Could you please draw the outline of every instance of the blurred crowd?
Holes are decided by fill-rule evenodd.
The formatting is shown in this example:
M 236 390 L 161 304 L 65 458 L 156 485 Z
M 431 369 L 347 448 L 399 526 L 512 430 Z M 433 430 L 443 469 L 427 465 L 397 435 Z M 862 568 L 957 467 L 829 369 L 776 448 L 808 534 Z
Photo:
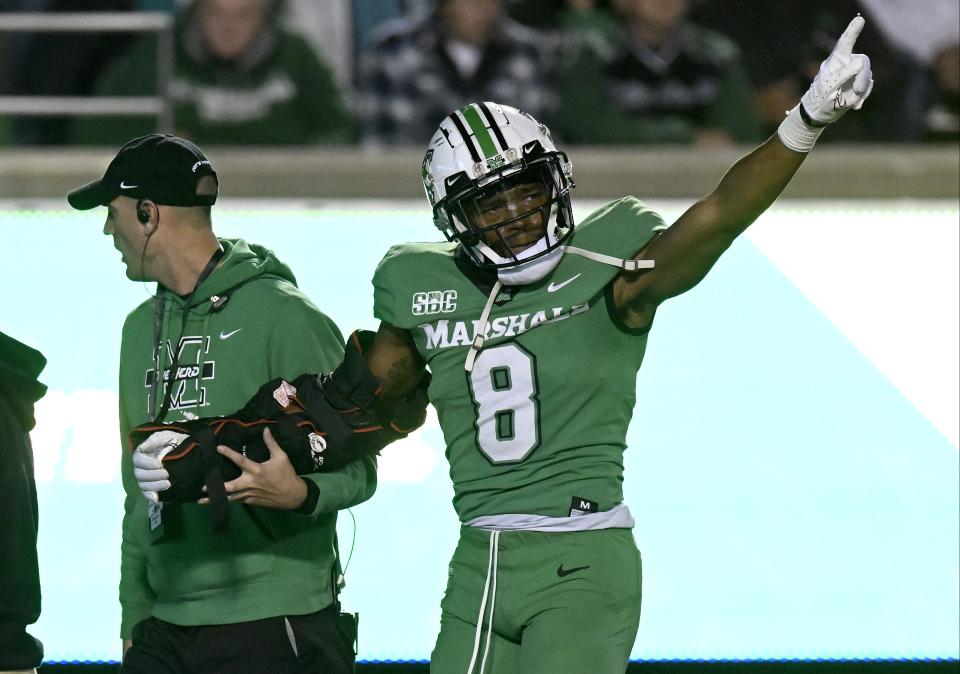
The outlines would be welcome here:
M 870 56 L 876 82 L 872 104 L 826 137 L 831 142 L 957 142 L 960 137 L 960 0 L 28 0 L 0 0 L 0 19 L 5 12 L 162 11 L 174 14 L 174 71 L 166 85 L 159 82 L 157 34 L 0 32 L 0 96 L 168 96 L 174 111 L 171 131 L 203 145 L 281 145 L 344 144 L 423 146 L 448 111 L 477 99 L 511 104 L 546 122 L 560 141 L 569 144 L 689 144 L 701 146 L 757 142 L 771 133 L 801 96 L 838 35 L 857 12 L 868 19 L 857 48 Z M 158 130 L 158 117 L 70 115 L 52 116 L 0 115 L 0 145 L 119 145 L 133 137 Z

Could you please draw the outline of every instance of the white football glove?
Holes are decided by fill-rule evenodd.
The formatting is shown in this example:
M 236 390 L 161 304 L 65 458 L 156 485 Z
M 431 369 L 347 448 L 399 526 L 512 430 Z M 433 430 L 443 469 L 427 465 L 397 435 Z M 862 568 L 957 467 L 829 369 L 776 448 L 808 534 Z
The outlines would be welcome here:
M 189 436 L 173 431 L 159 431 L 152 434 L 135 449 L 132 456 L 134 469 L 133 473 L 145 498 L 152 503 L 158 503 L 158 492 L 169 489 L 171 485 L 168 472 L 162 467 L 162 458 L 184 441 Z
M 822 64 L 808 91 L 802 96 L 800 104 L 790 111 L 778 130 L 778 135 L 786 147 L 798 152 L 809 152 L 824 127 L 838 120 L 850 109 L 860 109 L 872 90 L 873 82 L 869 58 L 865 55 L 851 53 L 865 22 L 864 18 L 858 15 L 850 23 L 838 41 L 832 52 Z

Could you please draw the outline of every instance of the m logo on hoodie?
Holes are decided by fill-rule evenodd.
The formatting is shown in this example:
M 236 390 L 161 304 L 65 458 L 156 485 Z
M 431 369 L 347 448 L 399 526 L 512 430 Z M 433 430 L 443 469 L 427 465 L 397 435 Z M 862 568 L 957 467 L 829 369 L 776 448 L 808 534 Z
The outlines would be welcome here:
M 145 374 L 145 387 L 149 389 L 147 402 L 148 410 L 154 408 L 151 397 L 155 391 L 162 401 L 168 387 L 173 386 L 169 409 L 173 410 L 203 406 L 206 402 L 206 387 L 201 385 L 202 381 L 215 379 L 215 361 L 203 359 L 209 351 L 210 338 L 206 336 L 184 336 L 179 341 L 176 373 L 169 366 L 175 360 L 171 341 L 166 342 L 164 350 L 168 366 L 163 369 L 162 386 L 155 388 L 156 368 L 149 368 Z

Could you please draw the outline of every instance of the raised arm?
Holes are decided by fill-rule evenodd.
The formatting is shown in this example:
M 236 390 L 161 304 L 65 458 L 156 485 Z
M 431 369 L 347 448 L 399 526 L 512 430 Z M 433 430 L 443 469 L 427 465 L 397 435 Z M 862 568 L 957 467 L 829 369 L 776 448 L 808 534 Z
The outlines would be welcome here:
M 865 22 L 859 15 L 850 23 L 799 104 L 788 115 L 778 132 L 759 147 L 735 163 L 712 192 L 689 208 L 675 223 L 637 254 L 637 259 L 653 259 L 657 264 L 652 270 L 619 275 L 613 286 L 614 301 L 622 320 L 630 327 L 641 329 L 649 326 L 659 303 L 693 288 L 707 273 L 731 243 L 775 201 L 800 167 L 823 128 L 838 119 L 850 108 L 859 109 L 873 88 L 869 60 L 865 55 L 852 53 L 853 46 Z

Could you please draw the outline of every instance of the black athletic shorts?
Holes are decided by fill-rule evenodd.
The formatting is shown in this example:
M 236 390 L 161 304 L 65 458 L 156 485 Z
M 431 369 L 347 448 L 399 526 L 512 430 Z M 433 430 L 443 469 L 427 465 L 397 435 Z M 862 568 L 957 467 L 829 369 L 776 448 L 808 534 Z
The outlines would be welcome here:
M 124 657 L 120 673 L 128 674 L 353 674 L 355 657 L 354 645 L 356 634 L 352 616 L 341 615 L 335 604 L 314 613 L 297 616 L 283 616 L 242 623 L 202 626 L 179 626 L 154 618 L 145 619 L 133 627 L 133 644 Z

